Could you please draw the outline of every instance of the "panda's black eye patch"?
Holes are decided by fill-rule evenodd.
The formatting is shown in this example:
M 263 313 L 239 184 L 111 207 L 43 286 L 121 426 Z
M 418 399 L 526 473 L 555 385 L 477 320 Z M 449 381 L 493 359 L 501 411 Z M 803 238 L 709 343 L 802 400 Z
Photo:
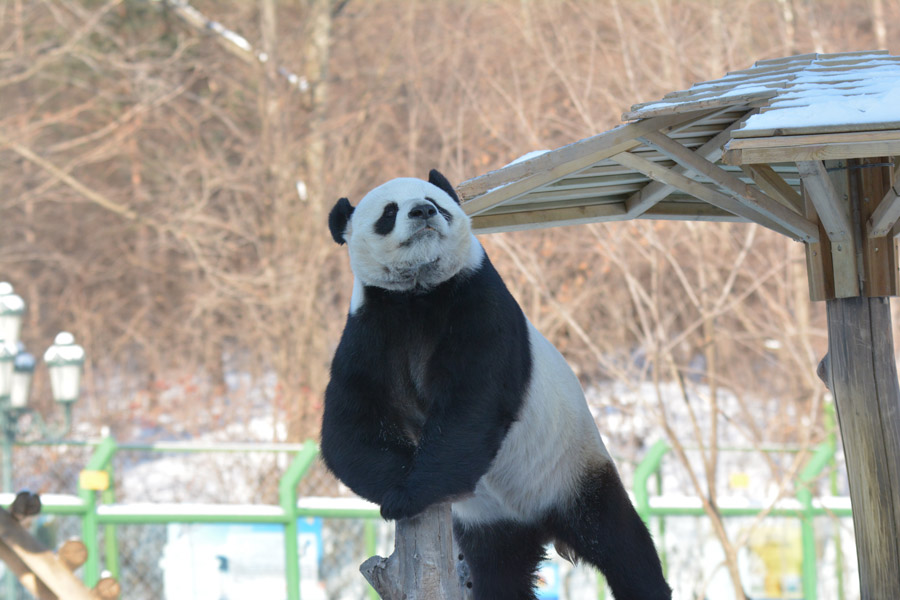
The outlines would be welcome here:
M 453 217 L 450 212 L 441 206 L 433 199 L 429 197 L 425 197 L 425 201 L 426 200 L 435 206 L 438 211 L 444 218 L 448 223 L 452 223 Z
M 379 219 L 375 222 L 374 229 L 375 233 L 383 236 L 387 235 L 393 231 L 396 221 L 396 217 L 398 213 L 398 207 L 397 203 L 391 202 L 384 207 L 383 212 Z

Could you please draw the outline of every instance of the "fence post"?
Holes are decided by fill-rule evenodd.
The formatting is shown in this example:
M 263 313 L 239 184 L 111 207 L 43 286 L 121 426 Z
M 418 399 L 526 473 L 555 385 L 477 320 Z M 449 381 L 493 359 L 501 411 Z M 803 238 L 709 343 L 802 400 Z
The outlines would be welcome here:
M 633 486 L 633 490 L 637 512 L 645 522 L 645 523 L 650 528 L 650 512 L 648 483 L 651 476 L 658 471 L 663 457 L 670 449 L 668 445 L 665 441 L 659 440 L 650 448 L 645 457 L 638 465 L 635 470 Z
M 297 493 L 296 489 L 300 481 L 310 468 L 318 454 L 318 448 L 314 441 L 308 440 L 289 466 L 279 482 L 279 502 L 285 516 L 284 543 L 285 557 L 285 574 L 288 600 L 300 600 L 300 579 L 297 516 Z
M 812 502 L 813 496 L 811 487 L 816 479 L 834 456 L 835 447 L 829 440 L 818 445 L 810 459 L 799 474 L 796 495 L 797 499 L 803 506 L 801 521 L 802 565 L 802 586 L 804 600 L 817 600 L 817 590 L 816 550 L 813 519 L 814 515 Z
M 79 489 L 78 494 L 85 506 L 85 510 L 82 525 L 82 537 L 88 552 L 88 557 L 84 567 L 84 581 L 89 588 L 93 588 L 100 579 L 100 560 L 99 553 L 96 491 L 83 486 L 82 477 L 79 477 Z M 100 442 L 85 467 L 83 471 L 105 471 L 117 449 L 115 438 L 107 437 Z

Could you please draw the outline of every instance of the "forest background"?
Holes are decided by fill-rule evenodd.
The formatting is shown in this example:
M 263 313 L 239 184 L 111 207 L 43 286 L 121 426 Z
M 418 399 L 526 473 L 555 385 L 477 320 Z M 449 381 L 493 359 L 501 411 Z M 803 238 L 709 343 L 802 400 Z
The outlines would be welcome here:
M 196 0 L 191 6 L 161 0 L 1 0 L 0 5 L 0 280 L 10 281 L 29 304 L 22 337 L 30 349 L 44 349 L 58 330 L 70 330 L 88 351 L 83 399 L 74 410 L 83 435 L 96 435 L 103 425 L 127 440 L 139 423 L 158 437 L 189 437 L 210 429 L 243 423 L 261 412 L 279 424 L 277 441 L 316 438 L 330 359 L 345 319 L 352 284 L 345 249 L 335 246 L 326 228 L 326 214 L 341 195 L 355 203 L 369 189 L 394 176 L 425 176 L 435 166 L 457 183 L 495 169 L 532 150 L 552 148 L 613 128 L 630 106 L 751 65 L 757 60 L 802 53 L 886 49 L 897 55 L 900 3 L 887 0 L 632 0 L 402 0 Z M 827 435 L 822 417 L 826 391 L 814 371 L 827 346 L 823 305 L 809 303 L 802 246 L 753 225 L 642 221 L 482 236 L 482 241 L 531 320 L 563 351 L 587 388 L 612 382 L 651 385 L 656 397 L 642 399 L 682 460 L 711 515 L 715 516 L 719 443 L 726 428 L 740 435 L 724 441 L 758 446 L 783 442 L 809 448 Z M 661 385 L 676 385 L 690 421 L 673 428 Z M 635 403 L 612 395 L 602 409 L 627 424 Z M 771 465 L 773 480 L 786 487 L 804 458 Z M 32 398 L 40 409 L 51 411 L 46 376 L 39 371 Z M 616 449 L 633 459 L 648 441 L 637 438 Z M 208 26 L 201 13 L 241 37 Z M 703 450 L 689 461 L 685 448 L 692 443 Z
M 351 279 L 344 250 L 333 244 L 325 226 L 327 211 L 340 195 L 356 201 L 370 188 L 394 176 L 422 176 L 435 166 L 457 183 L 503 165 L 528 151 L 562 145 L 614 127 L 630 106 L 752 64 L 756 60 L 793 54 L 883 48 L 895 51 L 900 4 L 882 0 L 750 0 L 445 1 L 308 0 L 196 1 L 196 9 L 242 36 L 247 49 L 187 18 L 174 2 L 130 0 L 3 0 L 0 8 L 0 272 L 30 304 L 22 336 L 30 348 L 41 348 L 59 329 L 71 330 L 87 349 L 85 400 L 75 409 L 78 420 L 118 426 L 168 413 L 186 432 L 210 420 L 241 421 L 241 402 L 229 402 L 228 369 L 277 378 L 269 407 L 292 441 L 316 436 L 329 361 L 346 314 Z M 801 246 L 751 225 L 638 222 L 483 236 L 484 243 L 532 320 L 560 347 L 586 383 L 635 376 L 675 380 L 687 374 L 736 393 L 779 398 L 788 415 L 807 414 L 803 434 L 816 438 L 817 413 L 806 410 L 824 394 L 813 370 L 825 347 L 822 306 L 808 303 Z M 755 440 L 786 441 L 801 435 L 794 417 L 746 424 Z M 160 391 L 187 380 L 187 397 L 167 406 Z M 48 401 L 46 378 L 38 376 L 34 396 L 39 405 Z

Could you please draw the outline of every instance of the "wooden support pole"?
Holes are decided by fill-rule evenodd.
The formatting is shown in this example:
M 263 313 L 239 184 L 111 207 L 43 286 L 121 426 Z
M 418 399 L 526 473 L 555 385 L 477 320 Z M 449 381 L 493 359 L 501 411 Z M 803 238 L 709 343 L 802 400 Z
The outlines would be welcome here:
M 887 159 L 868 158 L 860 160 L 843 161 L 828 173 L 822 163 L 806 163 L 804 189 L 808 203 L 815 205 L 829 235 L 807 250 L 810 264 L 819 268 L 810 270 L 811 290 L 815 277 L 827 277 L 833 266 L 834 293 L 827 301 L 829 349 L 826 378 L 835 400 L 848 472 L 858 559 L 862 600 L 900 599 L 900 395 L 894 351 L 889 296 L 897 294 L 897 263 L 893 240 L 882 237 L 871 237 L 866 230 L 892 183 Z M 841 269 L 858 274 L 855 290 L 841 290 Z M 841 256 L 833 250 L 839 244 L 850 256 Z M 825 245 L 833 247 L 830 257 L 825 254 Z M 819 285 L 820 292 L 827 292 L 827 285 Z
M 836 298 L 827 302 L 829 345 L 830 386 L 836 403 L 848 472 L 858 559 L 862 600 L 877 600 L 900 598 L 900 393 L 894 356 L 889 298 Z
M 401 519 L 396 524 L 395 549 L 389 558 L 374 556 L 365 561 L 360 568 L 362 574 L 383 600 L 465 600 L 468 590 L 461 583 L 457 564 L 460 560 L 454 548 L 450 503 L 431 506 L 422 513 L 409 519 Z

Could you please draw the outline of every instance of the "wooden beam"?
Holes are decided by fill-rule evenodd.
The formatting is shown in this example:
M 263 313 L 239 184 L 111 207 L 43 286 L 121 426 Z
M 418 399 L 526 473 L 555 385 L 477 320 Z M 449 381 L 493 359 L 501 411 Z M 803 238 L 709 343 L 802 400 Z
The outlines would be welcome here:
M 661 130 L 672 131 L 701 121 L 718 111 L 707 110 L 693 113 L 670 115 L 648 119 L 625 125 L 568 145 L 523 162 L 514 164 L 467 181 L 459 186 L 458 191 L 462 200 L 462 207 L 470 215 L 475 215 L 589 167 L 613 155 L 641 145 L 637 138 L 650 131 Z
M 634 194 L 626 200 L 626 206 L 630 216 L 638 216 L 666 198 L 670 194 L 676 190 L 676 188 L 658 181 L 653 181 Z M 696 154 L 710 161 L 717 161 L 722 155 L 724 146 L 731 138 L 732 132 L 745 123 L 748 118 L 758 111 L 751 110 L 735 121 L 696 150 Z M 673 170 L 682 175 L 687 171 L 686 167 L 680 166 Z
M 728 149 L 764 149 L 774 147 L 798 147 L 837 144 L 845 144 L 863 142 L 890 142 L 900 139 L 900 130 L 876 130 L 854 131 L 849 132 L 845 129 L 838 132 L 797 135 L 790 135 L 782 134 L 775 136 L 758 137 L 734 139 Z M 737 131 L 733 137 L 739 136 Z M 744 133 L 748 130 L 740 130 Z
M 820 222 L 814 206 L 809 198 L 808 190 L 801 188 L 804 205 L 804 215 L 812 222 L 816 223 L 820 230 L 819 242 L 805 244 L 805 249 L 810 301 L 823 301 L 835 298 L 834 275 L 831 246 L 826 232 Z
M 889 159 L 874 157 L 867 159 L 857 159 L 849 162 L 848 176 L 851 211 L 855 216 L 854 225 L 859 228 L 859 244 L 862 268 L 861 279 L 862 295 L 869 297 L 880 297 L 900 295 L 898 272 L 896 242 L 889 234 L 889 230 L 883 235 L 874 237 L 865 233 L 865 227 L 879 207 L 876 200 L 892 189 L 892 174 L 888 165 Z
M 890 188 L 879 203 L 876 209 L 867 223 L 868 237 L 873 238 L 887 236 L 900 218 L 900 169 L 895 164 L 893 177 Z
M 655 163 L 628 152 L 623 152 L 610 158 L 623 165 L 645 173 L 647 176 L 672 186 L 685 193 L 707 202 L 718 208 L 742 217 L 749 221 L 759 223 L 782 234 L 797 239 L 801 239 L 792 232 L 734 199 L 733 197 L 717 191 L 687 177 Z M 818 237 L 817 229 L 814 236 Z
M 758 187 L 771 197 L 779 201 L 785 206 L 793 210 L 799 214 L 803 214 L 803 200 L 800 194 L 766 163 L 757 165 L 742 165 L 743 172 L 754 181 Z
M 91 594 L 81 581 L 56 559 L 52 552 L 44 548 L 16 521 L 11 516 L 6 510 L 0 508 L 0 539 L 43 584 L 58 597 L 68 600 L 92 600 Z
M 31 571 L 12 549 L 4 542 L 0 539 L 0 560 L 6 564 L 8 573 L 10 570 L 18 579 L 23 587 L 37 600 L 58 600 L 58 597 L 49 590 Z
M 541 210 L 526 210 L 514 212 L 497 214 L 490 213 L 472 216 L 472 227 L 475 233 L 492 233 L 504 231 L 511 231 L 609 221 L 618 221 L 628 219 L 623 203 L 608 203 L 604 204 Z
M 829 343 L 828 362 L 830 387 L 836 404 L 848 473 L 862 600 L 900 599 L 900 397 L 894 353 L 889 298 L 856 298 L 828 300 L 827 311 Z
M 768 196 L 743 182 L 736 176 L 720 168 L 713 163 L 696 154 L 662 133 L 652 132 L 641 137 L 649 144 L 655 147 L 683 166 L 707 177 L 733 195 L 737 201 L 746 206 L 756 213 L 792 232 L 792 236 L 806 242 L 815 241 L 818 237 L 818 228 L 799 214 L 783 206 Z M 758 216 L 752 220 L 760 221 Z
M 797 165 L 803 184 L 809 192 L 809 196 L 816 208 L 817 213 L 825 228 L 831 243 L 837 243 L 850 241 L 852 227 L 850 222 L 847 205 L 838 194 L 828 174 L 824 165 L 821 161 L 800 161 Z
M 777 136 L 773 138 L 767 138 L 773 145 L 768 147 L 754 148 L 745 148 L 735 147 L 736 139 L 731 142 L 722 159 L 725 164 L 734 165 L 824 160 L 830 160 L 900 155 L 900 137 L 890 141 L 876 141 L 847 143 L 841 142 L 812 144 L 800 146 L 791 146 L 779 145 L 785 138 Z
M 479 215 L 472 218 L 472 229 L 477 235 L 486 234 L 603 222 L 615 222 L 632 219 L 626 212 L 622 203 L 497 214 L 492 213 Z M 662 220 L 748 223 L 748 220 L 720 209 L 706 202 L 661 202 L 636 218 L 652 220 Z

